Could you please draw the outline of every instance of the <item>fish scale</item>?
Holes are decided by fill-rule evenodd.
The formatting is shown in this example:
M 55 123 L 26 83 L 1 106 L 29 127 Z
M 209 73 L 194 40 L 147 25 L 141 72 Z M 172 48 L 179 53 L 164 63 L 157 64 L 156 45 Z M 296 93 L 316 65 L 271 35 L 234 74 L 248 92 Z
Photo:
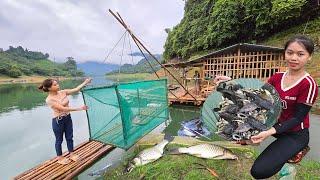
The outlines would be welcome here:
M 172 141 L 173 137 L 169 135 L 165 135 L 165 137 L 163 141 L 162 141 L 156 145 L 150 148 L 145 149 L 138 154 L 128 165 L 125 170 L 125 172 L 131 172 L 134 167 L 144 165 L 151 162 L 155 161 L 160 158 L 162 157 L 164 150 L 165 146 L 171 141 Z
M 183 153 L 193 155 L 197 157 L 211 159 L 237 159 L 237 156 L 233 154 L 230 150 L 223 148 L 223 147 L 212 144 L 201 144 L 193 146 L 192 146 L 185 148 L 179 148 L 175 151 L 177 151 L 177 154 Z

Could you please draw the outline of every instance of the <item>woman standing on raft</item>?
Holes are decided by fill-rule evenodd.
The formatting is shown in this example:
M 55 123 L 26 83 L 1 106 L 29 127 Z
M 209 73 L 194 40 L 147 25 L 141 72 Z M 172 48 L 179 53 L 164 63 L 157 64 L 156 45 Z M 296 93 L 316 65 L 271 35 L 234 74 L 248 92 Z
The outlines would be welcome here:
M 56 139 L 55 144 L 56 153 L 58 157 L 58 163 L 64 165 L 70 163 L 70 160 L 77 161 L 80 157 L 73 152 L 74 148 L 73 143 L 73 129 L 72 120 L 70 114 L 71 111 L 80 111 L 89 109 L 87 106 L 82 106 L 78 108 L 69 107 L 69 102 L 68 95 L 79 92 L 82 88 L 91 82 L 91 78 L 88 78 L 80 85 L 73 89 L 67 89 L 61 90 L 57 81 L 53 79 L 45 79 L 40 87 L 39 85 L 39 89 L 49 93 L 46 99 L 46 102 L 53 111 L 52 127 Z M 61 147 L 63 139 L 63 135 L 65 132 L 66 143 L 67 141 L 67 147 L 70 154 L 70 159 L 67 158 L 62 156 L 62 147 Z
M 245 143 L 260 143 L 272 135 L 276 138 L 258 157 L 255 161 L 251 169 L 251 175 L 257 179 L 263 179 L 271 177 L 281 170 L 285 163 L 289 162 L 298 163 L 308 151 L 310 149 L 308 145 L 309 141 L 309 112 L 317 97 L 318 93 L 318 86 L 314 79 L 305 71 L 305 66 L 307 62 L 311 60 L 311 57 L 314 50 L 314 45 L 311 39 L 300 35 L 298 35 L 291 38 L 285 45 L 285 60 L 287 64 L 287 71 L 274 74 L 268 81 L 278 92 L 282 102 L 282 111 L 277 123 L 268 130 L 260 132 L 258 135 L 250 137 L 252 142 L 248 141 Z M 231 79 L 225 76 L 216 76 L 215 81 L 219 82 Z

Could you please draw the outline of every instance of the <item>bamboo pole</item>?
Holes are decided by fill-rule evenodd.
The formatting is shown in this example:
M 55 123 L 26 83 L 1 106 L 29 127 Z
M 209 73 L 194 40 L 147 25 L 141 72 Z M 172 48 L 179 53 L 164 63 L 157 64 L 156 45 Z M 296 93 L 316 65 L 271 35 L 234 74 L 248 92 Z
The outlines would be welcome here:
M 84 160 L 87 161 L 91 158 L 90 157 L 102 148 L 104 146 L 99 146 L 101 147 L 98 147 L 90 151 L 90 153 L 87 153 L 87 155 L 85 159 L 82 159 L 76 162 L 74 162 L 69 166 L 67 166 L 61 169 L 55 173 L 54 173 L 50 176 L 47 178 L 54 179 L 55 179 L 61 176 L 64 176 L 62 175 L 68 172 L 68 171 L 73 169 L 77 169 L 77 167 L 81 165 L 81 162 L 82 164 Z M 47 179 L 46 177 L 45 179 Z
M 52 164 L 54 165 L 53 168 L 49 169 L 48 170 L 41 173 L 36 176 L 33 176 L 32 180 L 33 179 L 47 179 L 51 177 L 52 175 L 56 173 L 60 170 L 68 166 L 71 166 L 75 163 L 73 162 L 72 162 L 67 165 L 61 165 L 57 163 Z M 79 153 L 78 151 L 77 153 Z
M 178 83 L 196 102 L 198 100 L 184 87 L 181 83 L 171 72 L 167 70 L 167 68 L 161 64 L 157 58 L 144 46 L 141 42 L 132 32 L 125 23 L 119 14 L 120 13 L 116 13 L 119 15 L 117 17 L 109 8 L 109 11 L 118 21 L 129 33 L 132 38 L 137 46 L 139 47 L 140 46 L 146 51 L 147 51 L 150 56 L 164 69 L 168 71 L 168 74 L 170 74 Z M 147 58 L 146 60 L 148 61 Z
M 49 175 L 56 173 L 54 172 L 58 171 L 66 166 L 69 166 L 73 164 L 73 162 L 72 162 L 67 165 L 61 165 L 56 162 L 52 164 L 49 164 L 48 168 L 39 173 L 35 176 L 34 174 L 32 178 L 33 179 L 46 179 L 46 178 L 51 176 Z M 89 149 L 93 147 L 93 146 L 97 144 L 93 143 L 88 143 L 88 146 L 78 150 L 78 151 L 74 152 L 77 153 L 80 157 L 82 156 L 81 151 L 83 151 L 84 148 Z M 64 157 L 69 157 L 69 154 L 66 156 Z
M 50 160 L 46 161 L 43 163 L 39 165 L 24 172 L 14 178 L 15 179 L 19 179 L 35 170 L 40 168 L 40 169 L 44 167 L 46 164 L 47 163 L 51 163 L 58 160 L 56 159 L 59 157 L 56 157 Z M 80 144 L 76 147 L 76 149 L 81 147 L 85 145 L 87 145 L 85 144 L 89 142 L 87 141 L 85 142 L 84 142 Z M 69 152 L 66 152 L 62 155 L 65 155 Z
M 96 155 L 95 155 L 89 160 L 85 162 L 76 170 L 69 174 L 65 177 L 63 178 L 66 179 L 72 179 L 70 178 L 74 177 L 79 174 L 83 170 L 91 164 L 95 162 L 100 156 L 108 152 L 109 152 L 115 148 L 112 146 L 108 146 L 108 145 L 104 147 L 97 152 Z
M 46 170 L 48 167 L 48 164 L 52 166 L 49 166 L 50 167 L 52 167 L 58 159 L 58 157 L 56 157 L 51 160 L 47 161 L 46 161 L 38 166 L 35 167 L 31 169 L 16 177 L 14 178 L 17 179 L 29 179 L 42 172 Z M 76 149 L 78 149 L 87 145 L 88 143 L 89 142 L 84 142 L 77 146 Z M 67 152 L 66 152 L 62 155 L 65 156 L 69 153 Z
M 80 157 L 81 157 L 79 161 L 75 162 L 72 162 L 67 165 L 60 165 L 59 163 L 59 166 L 51 171 L 50 171 L 43 176 L 40 177 L 40 179 L 53 179 L 57 177 L 61 174 L 65 172 L 67 170 L 65 169 L 70 169 L 72 168 L 84 160 L 94 152 L 98 150 L 100 148 L 104 146 L 102 143 L 98 144 L 96 143 L 92 143 L 91 146 L 86 149 L 84 150 L 86 151 L 81 152 Z M 84 155 L 85 154 L 87 155 Z

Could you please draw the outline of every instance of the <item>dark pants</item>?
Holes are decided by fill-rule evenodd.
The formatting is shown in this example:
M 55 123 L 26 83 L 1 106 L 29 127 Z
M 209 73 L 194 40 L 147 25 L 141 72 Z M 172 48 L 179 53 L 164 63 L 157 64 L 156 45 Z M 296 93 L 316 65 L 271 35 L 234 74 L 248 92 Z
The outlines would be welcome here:
M 255 161 L 251 169 L 251 174 L 254 178 L 259 179 L 269 178 L 274 175 L 279 171 L 280 171 L 283 166 L 287 161 L 293 157 L 304 148 L 308 145 L 309 141 L 309 133 L 308 129 L 303 129 L 303 130 L 296 132 L 285 133 L 278 135 L 274 135 L 277 139 L 268 146 L 259 156 Z
M 57 155 L 58 156 L 62 155 L 62 147 L 61 147 L 63 140 L 63 135 L 65 132 L 65 136 L 67 144 L 68 151 L 71 152 L 73 151 L 73 129 L 72 120 L 70 114 L 69 115 L 63 116 L 60 118 L 53 118 L 52 121 L 52 126 L 54 134 L 56 139 L 55 143 L 55 147 Z

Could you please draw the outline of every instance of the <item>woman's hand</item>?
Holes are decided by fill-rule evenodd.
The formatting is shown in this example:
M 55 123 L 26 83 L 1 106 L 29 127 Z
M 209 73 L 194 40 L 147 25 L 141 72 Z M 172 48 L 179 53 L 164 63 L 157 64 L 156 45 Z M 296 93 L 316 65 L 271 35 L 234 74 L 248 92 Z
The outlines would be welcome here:
M 85 85 L 89 84 L 90 82 L 91 84 L 92 78 L 86 78 L 84 82 Z
M 229 76 L 216 75 L 213 81 L 215 84 L 219 85 L 220 82 L 231 80 L 233 78 L 227 77 Z
M 275 128 L 272 127 L 271 129 L 264 131 L 263 131 L 256 135 L 251 137 L 251 140 L 254 144 L 259 143 L 263 141 L 270 136 L 276 133 L 276 132 Z
M 80 110 L 88 110 L 88 106 L 84 105 L 80 107 Z
M 64 90 L 66 93 L 68 95 L 79 92 L 81 89 L 82 88 L 88 84 L 91 83 L 92 79 L 93 78 L 86 78 L 84 82 L 75 88 L 71 89 L 66 89 Z

